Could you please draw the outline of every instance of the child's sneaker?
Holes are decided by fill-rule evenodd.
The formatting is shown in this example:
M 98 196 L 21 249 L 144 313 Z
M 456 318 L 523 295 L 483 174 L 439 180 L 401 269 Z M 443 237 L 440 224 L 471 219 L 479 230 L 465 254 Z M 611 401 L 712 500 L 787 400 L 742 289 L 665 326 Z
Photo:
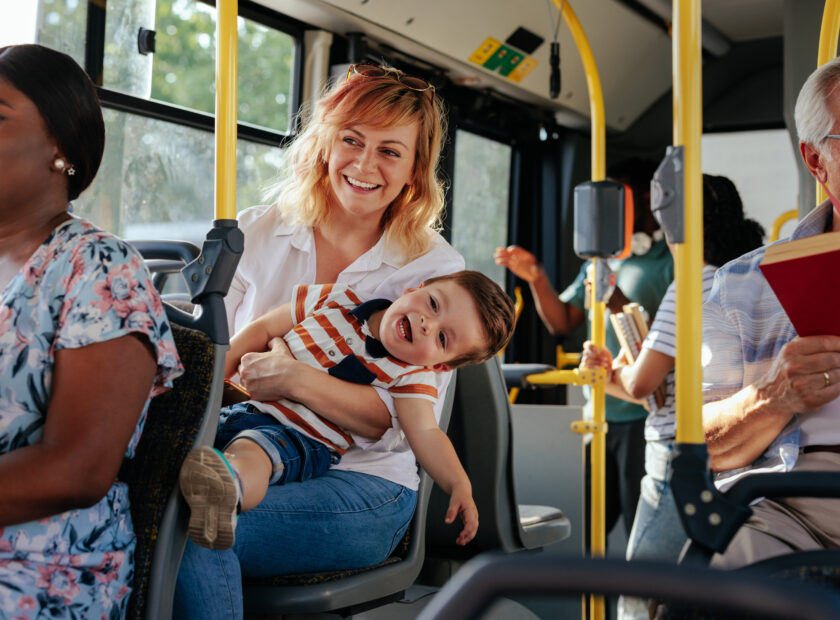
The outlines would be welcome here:
M 236 472 L 221 452 L 208 446 L 200 446 L 188 454 L 180 470 L 180 485 L 181 491 L 190 507 L 189 536 L 199 546 L 215 549 L 227 549 L 233 546 L 238 509 L 241 501 L 241 486 Z

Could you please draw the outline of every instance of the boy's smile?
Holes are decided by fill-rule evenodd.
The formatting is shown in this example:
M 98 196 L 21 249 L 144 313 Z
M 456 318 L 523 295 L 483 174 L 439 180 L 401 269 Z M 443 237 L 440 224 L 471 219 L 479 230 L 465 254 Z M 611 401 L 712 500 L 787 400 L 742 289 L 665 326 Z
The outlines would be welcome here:
M 369 324 L 372 333 L 392 356 L 410 364 L 429 367 L 439 371 L 448 370 L 447 362 L 467 353 L 482 349 L 485 343 L 484 330 L 473 298 L 463 287 L 452 281 L 442 281 L 426 286 L 408 289 L 388 309 L 372 314 Z

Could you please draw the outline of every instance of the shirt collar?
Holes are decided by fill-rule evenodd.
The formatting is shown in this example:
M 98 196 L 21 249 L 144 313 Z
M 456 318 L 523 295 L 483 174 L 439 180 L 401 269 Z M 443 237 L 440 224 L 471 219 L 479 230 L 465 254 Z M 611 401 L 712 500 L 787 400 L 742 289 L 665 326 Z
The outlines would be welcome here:
M 796 227 L 790 237 L 792 240 L 811 236 L 825 232 L 831 229 L 834 208 L 830 200 L 826 200 L 815 208 L 802 219 Z
M 384 233 L 373 247 L 356 259 L 345 271 L 346 273 L 374 271 L 379 268 L 383 263 L 389 266 L 397 269 L 401 267 L 405 264 L 405 255 L 396 245 L 388 240 Z
M 289 221 L 281 215 L 275 219 L 274 236 L 285 236 L 290 237 L 291 245 L 297 249 L 304 252 L 311 252 L 314 248 L 314 240 L 312 228 L 301 223 Z
M 386 299 L 378 298 L 364 302 L 349 312 L 361 322 L 366 322 L 374 312 L 388 308 L 392 302 Z M 373 357 L 379 358 L 389 356 L 388 352 L 379 340 L 370 335 L 366 335 L 365 342 L 365 346 L 367 353 Z

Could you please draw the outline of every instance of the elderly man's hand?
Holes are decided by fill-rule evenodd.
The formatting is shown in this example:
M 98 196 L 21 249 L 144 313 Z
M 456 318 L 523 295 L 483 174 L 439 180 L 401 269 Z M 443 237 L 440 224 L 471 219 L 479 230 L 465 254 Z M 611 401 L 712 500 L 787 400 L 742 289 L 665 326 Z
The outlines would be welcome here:
M 253 400 L 268 401 L 291 397 L 291 388 L 294 384 L 295 373 L 304 363 L 298 361 L 291 354 L 283 338 L 274 338 L 269 342 L 270 350 L 265 352 L 255 353 L 247 353 L 242 357 L 239 368 L 240 382 L 250 393 Z
M 766 400 L 776 408 L 792 414 L 809 412 L 817 409 L 840 396 L 840 337 L 834 336 L 796 337 L 784 346 L 768 371 L 754 386 L 761 398 Z

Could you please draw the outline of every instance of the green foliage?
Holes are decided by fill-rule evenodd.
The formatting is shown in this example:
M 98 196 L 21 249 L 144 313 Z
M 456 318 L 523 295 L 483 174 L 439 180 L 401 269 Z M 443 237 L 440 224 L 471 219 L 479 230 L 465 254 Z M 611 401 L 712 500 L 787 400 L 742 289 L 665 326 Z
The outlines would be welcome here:
M 212 113 L 215 106 L 215 9 L 194 0 L 175 0 L 171 2 L 159 2 L 156 11 L 156 29 L 157 33 L 152 78 L 152 98 L 207 112 Z M 289 129 L 291 80 L 294 52 L 293 39 L 289 36 L 240 17 L 237 22 L 238 38 L 238 110 L 239 120 L 285 132 Z

